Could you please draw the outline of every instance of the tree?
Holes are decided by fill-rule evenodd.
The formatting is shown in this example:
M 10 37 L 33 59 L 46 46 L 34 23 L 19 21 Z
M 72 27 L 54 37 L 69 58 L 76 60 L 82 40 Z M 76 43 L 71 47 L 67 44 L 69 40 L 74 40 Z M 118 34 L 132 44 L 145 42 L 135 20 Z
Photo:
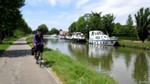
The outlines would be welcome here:
M 76 31 L 76 22 L 73 22 L 69 27 L 69 32 L 71 33 Z
M 138 31 L 138 35 L 141 41 L 144 42 L 146 38 L 147 38 L 149 33 L 148 32 L 149 27 L 150 23 L 150 9 L 149 8 L 143 9 L 145 8 L 141 8 L 137 13 L 136 15 L 135 13 L 135 17 Z
M 128 17 L 127 22 L 126 20 L 126 25 L 130 28 L 128 29 L 132 29 L 133 25 L 133 21 L 131 15 L 131 13 Z
M 55 28 L 52 28 L 49 32 L 50 36 L 52 34 L 57 34 L 58 35 L 59 34 L 59 30 Z
M 114 28 L 114 22 L 113 22 L 115 18 L 112 14 L 107 14 L 102 17 L 103 18 L 102 22 L 103 20 L 103 32 L 108 35 L 111 36 L 113 32 Z
M 119 34 L 120 33 L 121 25 L 119 22 L 114 24 L 114 29 L 113 34 Z
M 86 28 L 86 22 L 84 18 L 84 16 L 81 16 L 76 23 L 76 31 L 81 32 L 85 34 Z
M 126 22 L 126 33 L 125 33 L 128 37 L 132 37 L 132 39 L 133 41 L 133 38 L 137 38 L 137 34 L 136 30 L 138 29 L 134 28 L 133 23 L 133 19 L 132 21 L 131 13 L 128 17 L 127 21 Z
M 25 21 L 26 20 L 22 19 L 20 20 L 20 24 L 18 24 L 18 28 L 16 28 L 24 32 L 24 34 L 31 34 L 32 32 L 32 30 Z
M 37 30 L 39 30 L 43 33 L 41 34 L 47 34 L 48 32 L 48 27 L 44 24 L 40 24 L 42 25 L 38 26 Z
M 99 30 L 109 35 L 110 36 L 112 35 L 114 27 L 114 22 L 113 22 L 115 18 L 112 14 L 108 14 L 102 17 L 101 15 L 101 11 L 100 13 L 93 13 L 93 12 L 90 14 L 88 13 L 83 16 L 80 17 L 77 21 L 72 23 L 69 28 L 69 32 L 74 32 L 76 31 L 84 33 L 86 36 L 86 37 L 90 35 L 88 35 L 89 33 L 89 31 L 95 30 Z
M 92 15 L 90 19 L 90 26 L 92 29 L 90 30 L 99 30 L 103 31 L 102 24 L 102 19 L 101 12 L 99 13 L 93 13 L 92 11 Z
M 12 0 L 14 1 L 10 0 L 1 0 L 0 3 L 0 11 L 1 9 L 0 16 L 0 22 L 1 20 L 0 27 L 0 43 L 1 43 L 3 39 L 7 36 L 7 37 L 12 36 L 13 36 L 14 31 L 18 28 L 19 28 L 18 26 L 20 22 L 20 21 L 22 18 L 22 16 L 19 9 L 20 8 L 24 5 L 25 0 Z

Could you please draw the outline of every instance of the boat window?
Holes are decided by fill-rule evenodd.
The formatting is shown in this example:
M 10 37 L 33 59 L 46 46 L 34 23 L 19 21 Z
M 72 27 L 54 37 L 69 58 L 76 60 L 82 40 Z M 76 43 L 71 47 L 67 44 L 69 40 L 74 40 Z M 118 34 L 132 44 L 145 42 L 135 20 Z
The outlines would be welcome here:
M 94 32 L 92 32 L 92 35 L 94 35 Z
M 98 35 L 102 34 L 100 33 L 102 32 L 98 32 Z

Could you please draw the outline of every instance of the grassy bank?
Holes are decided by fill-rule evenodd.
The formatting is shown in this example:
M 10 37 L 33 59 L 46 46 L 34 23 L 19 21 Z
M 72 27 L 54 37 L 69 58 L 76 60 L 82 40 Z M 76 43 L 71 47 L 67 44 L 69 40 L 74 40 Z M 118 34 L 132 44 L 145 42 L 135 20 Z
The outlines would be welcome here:
M 116 84 L 116 82 L 110 77 L 105 75 L 92 70 L 87 67 L 76 61 L 75 61 L 68 56 L 63 54 L 58 51 L 56 51 L 45 48 L 43 55 L 44 57 L 45 62 L 50 66 L 51 66 L 52 70 L 56 73 L 63 83 L 64 84 Z M 32 44 L 32 37 L 31 37 L 27 39 L 28 42 L 31 46 Z
M 118 42 L 120 43 L 119 44 L 123 47 L 128 47 L 142 49 L 150 49 L 150 43 L 147 42 L 143 43 L 140 41 L 132 41 L 126 40 L 122 40 Z
M 12 43 L 13 42 L 19 38 L 14 37 L 16 38 L 12 37 L 10 38 L 6 38 L 4 39 L 2 44 L 0 44 L 0 54 L 6 50 Z

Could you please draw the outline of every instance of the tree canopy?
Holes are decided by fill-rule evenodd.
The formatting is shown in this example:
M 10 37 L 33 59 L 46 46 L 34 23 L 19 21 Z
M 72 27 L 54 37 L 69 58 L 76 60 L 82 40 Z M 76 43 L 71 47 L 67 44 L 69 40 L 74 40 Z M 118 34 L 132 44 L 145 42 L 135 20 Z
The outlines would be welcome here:
M 135 14 L 136 24 L 137 25 L 138 35 L 141 41 L 144 42 L 146 38 L 147 38 L 149 33 L 148 32 L 148 31 L 150 28 L 149 29 L 150 23 L 150 8 L 144 8 L 146 9 L 142 8 L 136 13 L 138 14 Z
M 112 14 L 107 14 L 103 16 L 101 16 L 101 11 L 100 13 L 96 13 L 92 12 L 93 13 L 88 13 L 83 16 L 80 17 L 77 21 L 72 23 L 69 28 L 69 32 L 76 32 L 76 31 L 84 33 L 88 38 L 89 31 L 94 30 L 98 30 L 102 31 L 107 34 L 111 36 L 112 33 L 114 28 L 114 22 L 113 22 L 115 18 L 114 17 Z
M 112 35 L 114 28 L 114 22 L 113 22 L 115 18 L 112 14 L 107 14 L 102 17 L 103 18 L 102 22 L 103 20 L 103 32 L 108 35 L 111 36 L 112 36 Z
M 148 30 L 150 30 L 150 8 L 141 8 L 137 13 L 136 15 L 135 13 L 136 25 L 133 25 L 134 22 L 133 21 L 131 14 L 129 14 L 128 18 L 125 25 L 121 25 L 119 22 L 115 23 L 114 20 L 115 20 L 115 16 L 112 14 L 106 14 L 102 16 L 102 15 L 101 11 L 100 13 L 95 12 L 94 14 L 94 12 L 90 13 L 86 13 L 86 14 L 80 17 L 79 18 L 77 21 L 72 23 L 69 27 L 69 31 L 70 33 L 73 32 L 80 32 L 84 33 L 88 38 L 89 31 L 95 30 L 99 30 L 110 36 L 114 35 L 117 36 L 132 37 L 132 41 L 133 39 L 138 40 L 137 36 L 144 42 L 145 38 L 146 40 L 148 36 L 149 35 Z
M 49 32 L 50 36 L 52 34 L 57 34 L 58 35 L 59 34 L 59 30 L 55 28 L 52 28 Z
M 1 0 L 0 3 L 0 11 L 1 9 L 0 16 L 0 22 L 1 20 L 0 28 L 1 32 L 0 30 L 0 44 L 5 37 L 9 37 L 14 36 L 16 32 L 14 31 L 19 31 L 24 32 L 19 34 L 23 34 L 30 33 L 31 31 L 31 29 L 27 24 L 22 17 L 22 15 L 19 9 L 23 6 L 24 6 L 24 4 L 25 0 Z
M 41 34 L 47 34 L 48 32 L 48 27 L 44 24 L 40 24 L 42 25 L 38 26 L 37 30 L 39 30 L 43 33 Z

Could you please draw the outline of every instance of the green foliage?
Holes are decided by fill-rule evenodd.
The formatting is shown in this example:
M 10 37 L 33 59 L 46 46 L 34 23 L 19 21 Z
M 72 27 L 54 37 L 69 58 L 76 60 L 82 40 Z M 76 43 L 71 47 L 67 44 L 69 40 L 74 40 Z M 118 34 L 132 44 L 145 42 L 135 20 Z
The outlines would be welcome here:
M 112 35 L 114 28 L 114 22 L 113 22 L 115 18 L 112 14 L 107 14 L 101 18 L 103 18 L 102 22 L 103 20 L 103 32 L 108 35 L 111 36 L 112 36 Z
M 77 21 L 78 22 L 74 22 L 70 25 L 69 30 L 71 32 L 81 32 L 85 34 L 87 36 L 89 36 L 88 33 L 89 35 L 89 31 L 94 30 L 98 30 L 102 31 L 107 34 L 111 36 L 114 28 L 114 24 L 113 22 L 115 18 L 114 17 L 112 14 L 107 14 L 102 17 L 101 15 L 101 11 L 100 13 L 95 13 L 91 12 L 93 13 L 89 14 L 88 13 L 83 16 L 80 17 Z
M 20 37 L 26 34 L 22 31 L 23 30 L 17 29 L 14 31 L 14 36 L 16 36 Z
M 116 84 L 116 80 L 115 82 L 112 78 L 101 73 L 96 72 L 92 70 L 80 63 L 71 59 L 69 56 L 63 54 L 58 51 L 56 51 L 46 48 L 44 48 L 44 54 L 43 52 L 44 60 L 46 63 L 47 64 L 51 67 L 54 72 L 56 73 L 63 83 L 64 84 Z M 32 42 L 33 37 L 29 37 L 28 39 L 27 37 L 27 41 L 31 47 L 32 45 L 33 47 Z
M 24 6 L 24 4 L 25 0 L 1 0 L 0 3 L 0 11 L 1 9 L 0 16 L 0 22 L 1 20 L 0 28 L 1 32 L 0 30 L 0 34 L 4 34 L 1 36 L 0 37 L 0 42 L 2 42 L 2 41 L 6 36 L 9 37 L 13 36 L 14 35 L 14 31 L 17 29 L 21 29 L 21 30 L 25 32 L 23 33 L 29 33 L 28 29 L 29 30 L 31 31 L 31 27 L 30 29 L 22 17 L 22 15 L 19 9 L 20 8 L 23 6 Z
M 120 45 L 124 47 L 128 47 L 142 49 L 150 49 L 150 47 L 149 43 L 136 42 L 132 41 L 134 42 L 128 41 L 127 41 L 121 40 L 123 41 L 119 41 Z
M 150 36 L 149 34 L 147 40 L 150 41 Z
M 74 22 L 70 25 L 69 30 L 69 32 L 75 32 L 76 30 L 76 22 Z
M 113 36 L 115 36 L 119 38 L 119 39 L 130 40 L 138 40 L 137 34 L 137 30 L 134 25 L 133 27 L 132 25 L 132 28 L 127 25 L 121 25 L 120 23 L 116 23 L 114 26 L 116 27 L 114 27 Z
M 19 38 L 10 37 L 12 38 L 6 38 L 4 39 L 2 44 L 0 44 L 0 54 L 2 54 L 12 43 L 13 42 Z
M 99 30 L 103 31 L 103 26 L 102 22 L 103 24 L 101 13 L 102 12 L 98 13 L 93 13 L 93 11 L 90 19 L 90 25 L 89 25 L 91 29 L 89 30 Z
M 63 54 L 58 51 L 54 51 L 49 49 L 45 49 L 47 50 L 43 53 L 44 59 L 49 65 L 53 70 L 54 71 L 58 74 L 59 78 L 62 80 L 63 84 L 116 84 L 116 82 L 111 78 L 101 73 L 100 73 L 93 71 L 80 63 L 71 59 L 70 57 Z
M 136 15 L 135 13 L 135 17 L 138 31 L 138 35 L 141 41 L 144 42 L 145 40 L 148 36 L 148 31 L 150 23 L 150 9 L 148 8 L 143 9 L 145 8 L 141 8 L 137 13 Z
M 48 32 L 48 27 L 44 24 L 40 24 L 42 25 L 38 26 L 37 30 L 39 30 L 43 33 L 41 34 L 47 34 Z
M 50 36 L 52 34 L 57 34 L 58 35 L 59 34 L 59 30 L 55 28 L 52 28 L 49 32 Z
M 82 31 L 82 30 L 85 26 L 85 21 L 84 17 L 80 17 L 76 23 L 76 28 L 78 32 L 79 30 Z
M 141 8 L 137 13 L 136 15 L 135 13 L 136 24 L 138 25 L 134 26 L 133 25 L 133 21 L 131 15 L 129 15 L 127 21 L 126 20 L 126 25 L 121 25 L 120 23 L 116 23 L 116 24 L 113 22 L 115 18 L 112 14 L 107 14 L 103 16 L 101 16 L 101 13 L 94 13 L 88 14 L 88 13 L 83 16 L 80 17 L 77 21 L 72 23 L 69 28 L 69 32 L 81 32 L 85 34 L 87 37 L 89 33 L 89 31 L 94 30 L 99 30 L 110 36 L 114 35 L 127 35 L 127 34 L 132 36 L 128 36 L 135 39 L 137 39 L 137 35 L 144 43 L 144 41 L 148 36 L 148 31 L 150 28 L 150 10 L 149 8 L 143 9 L 145 8 Z M 125 37 L 127 36 L 123 36 Z
M 134 28 L 133 27 L 133 21 L 131 15 L 129 15 L 127 20 L 126 23 L 126 24 L 129 28 L 130 29 Z
M 122 26 L 119 22 L 114 24 L 114 29 L 113 34 L 119 34 L 120 32 L 121 26 Z

